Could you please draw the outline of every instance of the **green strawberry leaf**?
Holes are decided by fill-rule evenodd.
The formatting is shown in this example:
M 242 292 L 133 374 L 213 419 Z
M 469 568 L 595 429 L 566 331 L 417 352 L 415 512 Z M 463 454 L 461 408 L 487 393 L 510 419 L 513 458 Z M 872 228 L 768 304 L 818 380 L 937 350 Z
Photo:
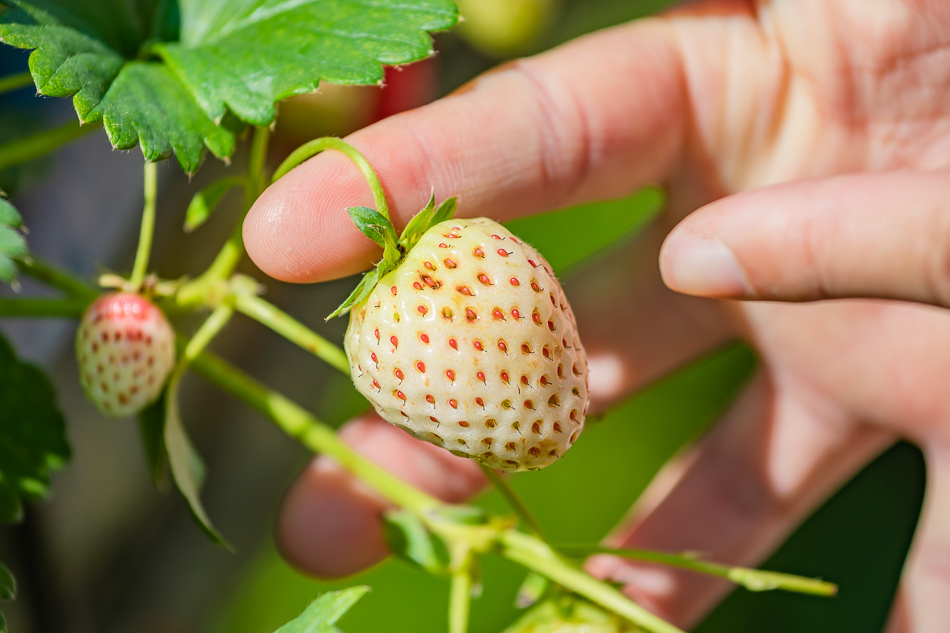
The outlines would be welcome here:
M 443 201 L 435 211 L 429 228 L 448 220 L 452 219 L 457 208 L 457 198 L 453 196 Z
M 435 208 L 435 196 L 433 191 L 426 206 L 411 218 L 402 232 L 399 238 L 399 244 L 407 253 L 415 245 L 425 232 L 431 225 L 431 221 Z
M 184 230 L 188 234 L 199 227 L 206 221 L 222 199 L 233 189 L 247 186 L 247 178 L 239 177 L 227 177 L 214 182 L 195 194 L 187 209 Z
M 415 514 L 407 511 L 394 511 L 383 514 L 383 525 L 384 537 L 390 549 L 395 556 L 435 574 L 444 574 L 448 572 L 450 557 L 448 550 L 444 542 L 430 531 Z
M 4 199 L 0 197 L 0 281 L 11 283 L 15 281 L 17 273 L 16 260 L 26 256 L 28 251 L 23 233 L 22 218 L 13 205 Z
M 31 50 L 30 69 L 40 95 L 71 97 L 81 122 L 102 121 L 115 148 L 128 149 L 140 142 L 146 159 L 154 162 L 175 153 L 184 170 L 192 172 L 199 166 L 206 148 L 223 159 L 234 151 L 233 115 L 247 123 L 266 127 L 275 121 L 275 103 L 290 96 L 314 91 L 320 81 L 347 84 L 373 84 L 382 81 L 384 64 L 405 64 L 431 55 L 432 45 L 428 32 L 451 28 L 459 18 L 452 0 L 401 0 L 397 4 L 359 0 L 178 0 L 98 0 L 89 3 L 70 0 L 3 0 L 14 8 L 0 14 L 0 42 Z
M 397 236 L 391 222 L 377 211 L 367 207 L 352 207 L 347 209 L 347 212 L 359 230 L 367 237 L 385 249 L 397 249 Z
M 0 600 L 11 600 L 15 597 L 16 587 L 15 579 L 7 568 L 0 562 Z M 0 633 L 6 633 L 7 629 L 5 619 L 0 612 Z
M 375 287 L 381 277 L 380 268 L 376 268 L 366 273 L 356 288 L 346 300 L 332 313 L 324 320 L 331 319 L 346 313 L 354 306 L 366 299 Z
M 15 579 L 9 570 L 0 562 L 0 600 L 5 601 L 11 600 L 15 597 L 16 589 Z
M 139 428 L 145 454 L 154 482 L 159 489 L 164 489 L 167 484 L 166 476 L 168 464 L 164 438 L 166 413 L 165 398 L 164 394 L 151 405 L 140 412 L 138 416 Z
M 279 628 L 275 633 L 340 633 L 340 629 L 334 626 L 370 589 L 366 586 L 355 586 L 345 589 L 326 593 L 312 602 L 301 615 Z
M 167 451 L 169 465 L 173 480 L 187 502 L 195 519 L 209 538 L 216 543 L 230 549 L 229 545 L 213 526 L 202 504 L 200 497 L 200 490 L 204 482 L 205 468 L 200 456 L 189 440 L 181 419 L 178 403 L 178 390 L 180 383 L 181 373 L 170 378 L 165 397 L 164 443 Z
M 22 515 L 22 499 L 40 499 L 49 492 L 51 472 L 62 468 L 70 458 L 70 449 L 65 433 L 65 420 L 55 404 L 55 394 L 52 384 L 43 372 L 32 365 L 20 362 L 8 342 L 0 336 L 0 434 L 0 521 L 18 521 Z

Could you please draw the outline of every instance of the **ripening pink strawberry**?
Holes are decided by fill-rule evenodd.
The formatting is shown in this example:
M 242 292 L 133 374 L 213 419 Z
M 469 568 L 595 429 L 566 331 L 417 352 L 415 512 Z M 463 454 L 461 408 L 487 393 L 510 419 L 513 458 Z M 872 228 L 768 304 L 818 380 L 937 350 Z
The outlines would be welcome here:
M 497 469 L 515 471 L 543 468 L 563 455 L 581 433 L 588 406 L 587 365 L 573 313 L 551 268 L 536 250 L 490 219 L 451 220 L 434 225 L 418 239 L 398 266 L 383 276 L 367 298 L 353 305 L 345 345 L 355 385 L 383 418 L 419 437 Z
M 140 295 L 130 293 L 118 292 L 103 295 L 90 305 L 82 317 L 77 333 L 76 346 L 80 380 L 87 397 L 106 415 L 121 417 L 135 414 L 157 399 L 174 364 L 174 333 L 167 319 L 158 307 Z

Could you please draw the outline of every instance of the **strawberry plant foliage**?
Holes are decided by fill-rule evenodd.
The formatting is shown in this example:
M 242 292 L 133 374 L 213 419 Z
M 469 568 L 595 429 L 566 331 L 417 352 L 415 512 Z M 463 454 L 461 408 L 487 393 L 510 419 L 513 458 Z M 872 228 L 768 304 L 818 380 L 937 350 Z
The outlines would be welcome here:
M 280 628 L 274 633 L 342 633 L 335 625 L 339 619 L 349 611 L 370 589 L 365 586 L 355 586 L 343 590 L 326 593 L 312 602 L 300 616 Z
M 22 499 L 39 499 L 47 494 L 50 484 L 50 473 L 64 466 L 71 454 L 65 434 L 65 420 L 55 405 L 55 397 L 52 385 L 44 373 L 32 365 L 20 362 L 6 340 L 0 338 L 0 441 L 0 521 L 17 521 L 22 513 Z
M 17 270 L 14 260 L 26 256 L 28 251 L 22 232 L 22 218 L 13 206 L 4 199 L 0 197 L 0 281 L 10 283 L 15 280 Z
M 206 148 L 219 157 L 227 157 L 235 150 L 233 116 L 248 124 L 269 125 L 275 120 L 275 103 L 291 95 L 313 92 L 320 81 L 347 84 L 372 84 L 383 80 L 383 64 L 403 64 L 427 57 L 433 48 L 427 32 L 449 28 L 458 20 L 452 0 L 406 0 L 396 3 L 361 0 L 264 0 L 223 3 L 212 0 L 116 0 L 77 3 L 67 0 L 3 0 L 12 8 L 0 15 L 0 41 L 34 51 L 30 58 L 30 69 L 39 93 L 51 96 L 71 96 L 81 122 L 102 121 L 113 147 L 129 149 L 140 143 L 146 159 L 153 161 L 175 154 L 186 172 L 196 171 Z

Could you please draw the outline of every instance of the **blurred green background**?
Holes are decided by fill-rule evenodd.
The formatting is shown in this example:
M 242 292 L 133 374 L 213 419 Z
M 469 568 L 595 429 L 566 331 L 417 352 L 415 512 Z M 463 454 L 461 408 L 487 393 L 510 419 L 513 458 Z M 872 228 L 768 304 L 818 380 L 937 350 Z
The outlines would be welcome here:
M 232 555 L 204 541 L 177 495 L 156 495 L 142 461 L 134 427 L 100 419 L 79 394 L 68 348 L 55 358 L 43 358 L 59 377 L 61 406 L 69 413 L 76 462 L 57 478 L 54 500 L 31 510 L 25 525 L 0 533 L 0 559 L 7 560 L 22 583 L 21 597 L 7 611 L 14 633 L 269 633 L 301 611 L 320 591 L 364 582 L 374 589 L 340 624 L 347 633 L 445 631 L 448 583 L 398 562 L 388 562 L 339 584 L 305 578 L 288 567 L 275 552 L 270 529 L 282 492 L 309 456 L 270 426 L 197 379 L 186 383 L 186 421 L 210 468 L 205 495 L 209 512 L 238 550 Z M 882 456 L 816 512 L 763 567 L 826 578 L 842 586 L 834 600 L 737 590 L 697 630 L 703 633 L 879 631 L 884 623 L 920 507 L 924 482 L 922 459 L 917 449 L 902 443 Z M 701 434 L 731 402 L 755 369 L 755 360 L 748 348 L 734 344 L 698 360 L 637 394 L 591 425 L 568 458 L 541 472 L 515 476 L 511 480 L 555 542 L 596 541 L 617 523 L 662 464 Z M 508 34 L 451 33 L 438 37 L 438 91 L 443 94 L 507 57 L 539 51 L 586 32 L 649 14 L 668 2 L 631 0 L 525 0 L 525 23 Z M 649 190 L 628 198 L 512 222 L 510 228 L 544 253 L 569 284 L 571 268 L 615 244 L 629 241 L 661 209 L 662 194 Z M 231 327 L 218 347 L 224 354 L 337 425 L 363 406 L 349 384 L 278 337 L 245 323 Z M 228 232 L 240 209 L 222 210 L 197 237 L 180 235 L 183 210 L 193 192 L 220 174 L 223 166 L 209 162 L 191 182 L 170 165 L 162 166 L 163 210 L 156 264 L 167 277 L 201 269 Z M 474 603 L 472 633 L 499 632 L 519 615 L 512 602 L 525 573 L 507 562 L 489 557 L 484 560 L 484 595 Z M 349 292 L 353 279 L 305 289 L 269 281 L 269 298 L 335 341 L 341 339 L 343 320 L 325 325 L 321 318 Z M 354 121 L 338 116 L 319 120 L 317 133 L 344 132 Z M 96 138 L 78 144 L 75 155 L 103 153 L 103 140 Z M 118 250 L 104 263 L 122 269 L 131 259 L 131 251 Z M 507 511 L 497 494 L 488 494 L 478 502 L 494 511 Z M 128 229 L 134 231 L 138 200 L 128 201 Z M 125 160 L 138 172 L 140 158 L 113 154 L 104 160 Z M 63 253 L 49 247 L 48 258 L 62 262 Z

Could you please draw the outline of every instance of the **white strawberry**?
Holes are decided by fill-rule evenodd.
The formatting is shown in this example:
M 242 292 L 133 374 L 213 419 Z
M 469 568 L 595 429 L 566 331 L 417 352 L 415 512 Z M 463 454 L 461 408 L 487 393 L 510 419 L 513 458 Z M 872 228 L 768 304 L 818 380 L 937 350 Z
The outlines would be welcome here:
M 91 304 L 82 317 L 77 333 L 76 344 L 80 381 L 87 396 L 104 414 L 117 417 L 133 415 L 152 403 L 160 394 L 166 379 L 174 364 L 174 333 L 165 315 L 151 302 L 138 294 L 119 292 L 103 295 Z
M 507 472 L 536 469 L 550 464 L 567 451 L 583 428 L 588 402 L 586 355 L 578 337 L 575 319 L 557 279 L 540 253 L 491 220 L 480 218 L 440 222 L 419 237 L 411 234 L 420 227 L 410 224 L 399 243 L 410 251 L 389 273 L 382 266 L 383 276 L 365 299 L 357 294 L 345 340 L 353 382 L 383 418 L 418 437 Z M 451 214 L 455 201 L 449 201 L 452 209 L 426 210 L 437 219 Z

